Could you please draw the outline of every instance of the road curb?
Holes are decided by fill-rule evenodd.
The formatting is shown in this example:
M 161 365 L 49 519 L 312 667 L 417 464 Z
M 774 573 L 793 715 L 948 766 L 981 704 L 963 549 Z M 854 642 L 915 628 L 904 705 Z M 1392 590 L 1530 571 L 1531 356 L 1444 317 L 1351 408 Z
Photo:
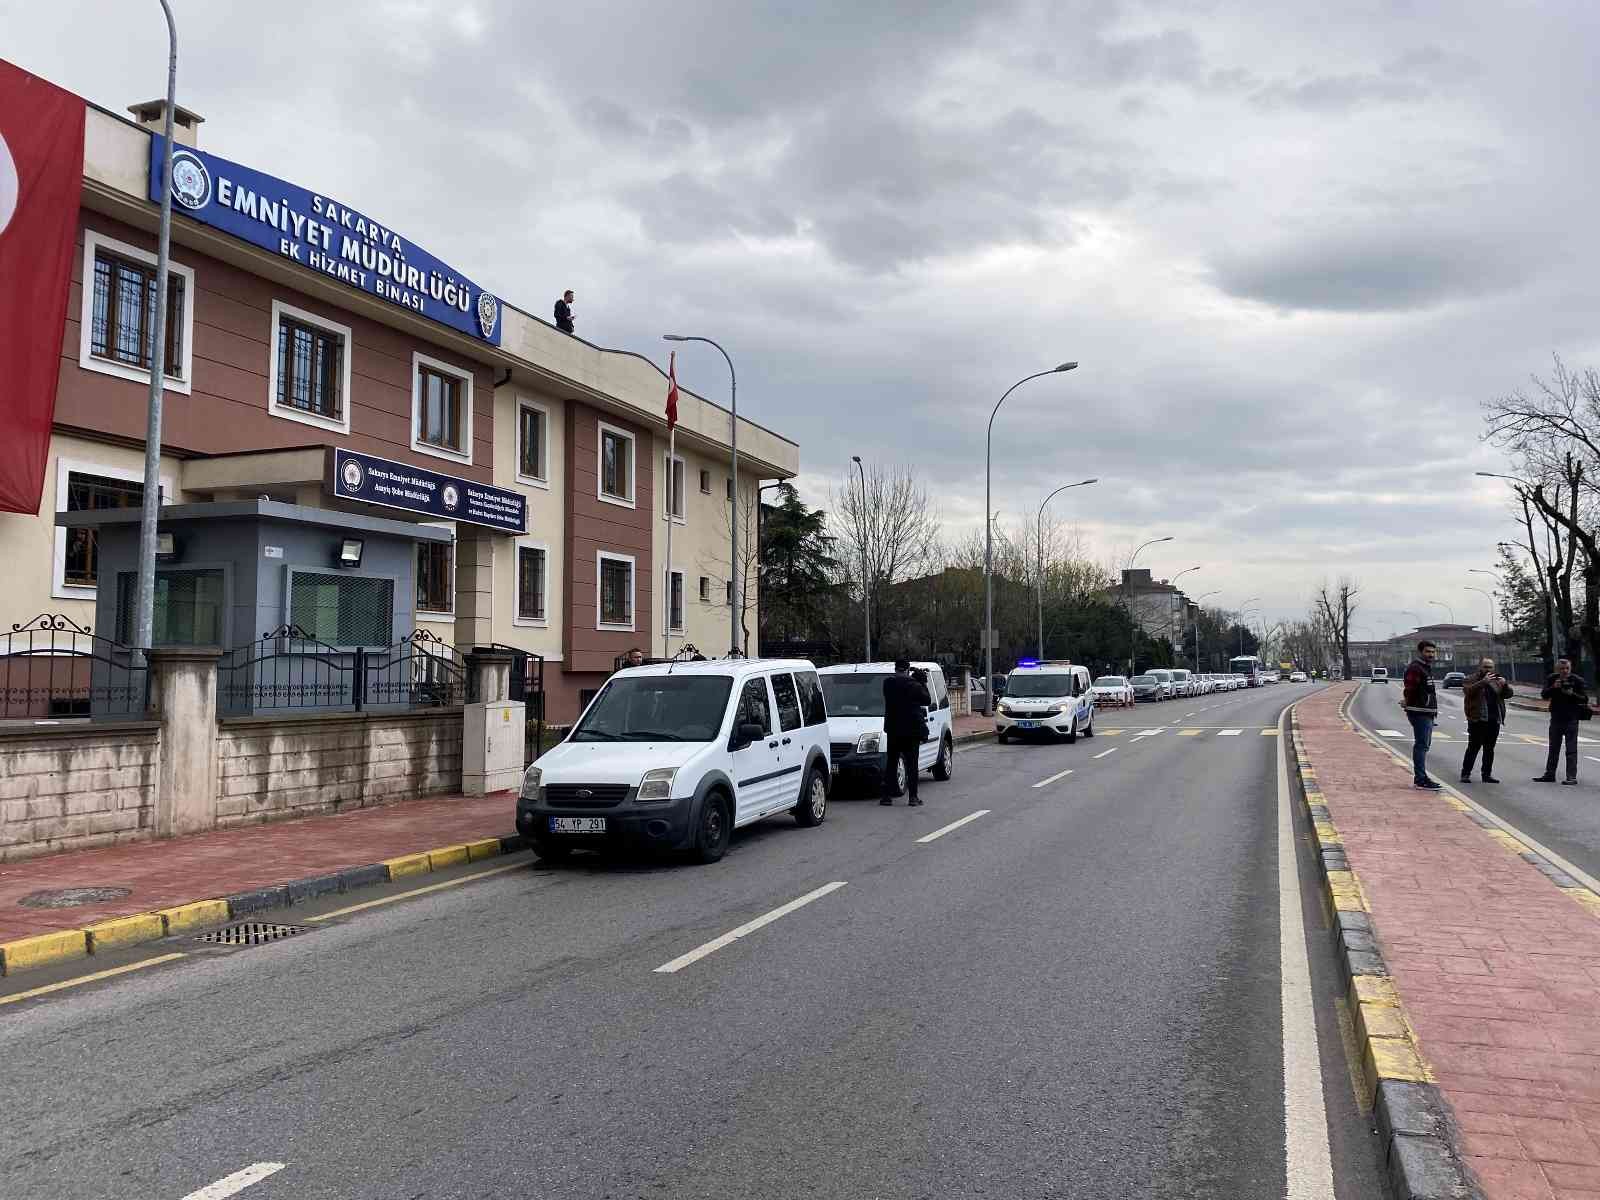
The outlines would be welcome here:
M 993 728 L 983 730 L 973 731 L 963 734 L 953 736 L 953 745 L 960 746 L 974 744 L 994 740 L 995 736 Z
M 1300 800 L 1310 824 L 1319 868 L 1326 921 L 1347 988 L 1347 1003 L 1361 1059 L 1366 1098 L 1377 1117 L 1384 1146 L 1386 1174 L 1397 1200 L 1459 1200 L 1482 1195 L 1460 1156 L 1452 1111 L 1431 1077 L 1387 968 L 1359 877 L 1352 870 L 1301 737 L 1297 715 L 1292 705 L 1289 713 L 1294 774 L 1298 779 Z
M 0 977 L 111 950 L 141 944 L 293 905 L 323 895 L 348 892 L 524 849 L 524 838 L 516 834 L 452 844 L 374 864 L 362 865 L 233 894 L 105 920 L 80 928 L 55 931 L 0 944 Z

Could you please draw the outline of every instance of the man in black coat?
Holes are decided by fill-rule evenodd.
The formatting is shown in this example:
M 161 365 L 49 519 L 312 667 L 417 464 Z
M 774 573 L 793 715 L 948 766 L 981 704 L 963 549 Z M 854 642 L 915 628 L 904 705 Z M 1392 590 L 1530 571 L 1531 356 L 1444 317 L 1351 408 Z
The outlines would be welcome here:
M 1566 777 L 1562 782 L 1567 785 L 1575 785 L 1577 781 L 1577 745 L 1579 713 L 1590 708 L 1584 681 L 1572 672 L 1570 659 L 1562 658 L 1556 662 L 1556 672 L 1549 677 L 1540 695 L 1549 702 L 1549 743 L 1545 773 L 1533 780 L 1537 782 L 1556 782 L 1556 770 L 1563 745 L 1565 745 Z
M 920 806 L 922 802 L 918 795 L 918 756 L 926 731 L 925 711 L 933 702 L 922 678 L 912 676 L 908 660 L 900 659 L 895 661 L 895 673 L 884 681 L 886 758 L 881 805 L 892 805 L 897 773 L 896 764 L 903 761 L 906 769 L 908 801 L 909 806 Z
M 569 288 L 554 305 L 554 316 L 557 327 L 563 331 L 571 334 L 575 333 L 575 321 L 571 311 L 571 306 L 574 300 L 574 293 Z

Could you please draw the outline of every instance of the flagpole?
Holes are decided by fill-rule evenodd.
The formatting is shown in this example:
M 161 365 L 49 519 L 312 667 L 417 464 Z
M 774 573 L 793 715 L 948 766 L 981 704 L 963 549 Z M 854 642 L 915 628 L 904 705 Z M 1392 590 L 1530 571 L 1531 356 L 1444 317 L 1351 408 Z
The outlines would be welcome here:
M 664 657 L 670 659 L 672 655 L 670 649 L 672 589 L 672 546 L 674 521 L 672 508 L 675 467 L 675 438 L 676 428 L 675 423 L 669 427 L 669 441 L 666 476 L 666 508 L 667 520 L 666 549 L 664 641 Z

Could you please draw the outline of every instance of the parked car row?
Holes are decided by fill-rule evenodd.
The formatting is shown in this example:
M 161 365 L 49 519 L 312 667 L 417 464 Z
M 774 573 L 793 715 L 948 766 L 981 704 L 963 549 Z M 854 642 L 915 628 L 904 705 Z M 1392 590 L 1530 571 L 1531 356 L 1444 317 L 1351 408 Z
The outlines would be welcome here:
M 1249 686 L 1245 675 L 1196 673 L 1180 669 L 1162 669 L 1152 670 L 1129 681 L 1135 702 L 1157 702 L 1172 699 L 1194 697 L 1237 690 Z

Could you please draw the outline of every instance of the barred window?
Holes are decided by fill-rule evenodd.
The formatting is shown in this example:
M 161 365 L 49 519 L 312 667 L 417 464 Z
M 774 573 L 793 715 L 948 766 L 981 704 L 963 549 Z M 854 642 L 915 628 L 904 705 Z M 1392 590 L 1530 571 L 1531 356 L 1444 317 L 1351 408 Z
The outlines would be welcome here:
M 90 346 L 92 356 L 148 371 L 152 362 L 157 286 L 157 276 L 155 268 L 97 248 L 93 266 L 93 299 Z M 181 275 L 169 271 L 163 363 L 166 376 L 182 379 L 183 362 L 182 346 L 185 281 Z
M 672 630 L 682 630 L 684 626 L 684 576 L 682 572 L 674 571 L 670 573 L 669 626 Z
M 283 316 L 279 320 L 278 343 L 277 404 L 335 420 L 342 418 L 344 402 L 342 393 L 344 340 L 338 333 Z
M 221 569 L 174 569 L 157 571 L 154 582 L 152 617 L 152 646 L 223 646 L 224 577 Z M 137 612 L 137 572 L 119 572 L 117 576 L 117 614 L 120 640 L 127 645 L 135 644 Z
M 448 614 L 453 612 L 452 571 L 454 546 L 450 543 L 420 542 L 417 547 L 416 581 L 417 585 L 416 610 L 420 613 Z
M 603 625 L 626 626 L 631 627 L 633 620 L 633 580 L 634 564 L 630 559 L 601 555 L 600 560 L 600 574 L 599 623 Z
M 710 602 L 710 586 L 711 582 L 709 577 L 701 576 L 699 579 L 699 598 L 701 602 Z
M 520 620 L 541 621 L 547 619 L 546 594 L 546 550 L 540 547 L 520 546 L 517 552 L 517 615 Z
M 66 512 L 137 508 L 143 504 L 143 482 L 117 479 L 74 471 L 68 475 Z M 65 531 L 65 556 L 62 582 L 67 585 L 94 587 L 98 577 L 98 559 L 97 530 L 86 528 L 70 528 Z
M 393 580 L 339 574 L 296 571 L 292 573 L 290 591 L 290 621 L 313 639 L 339 646 L 385 646 L 393 643 Z

